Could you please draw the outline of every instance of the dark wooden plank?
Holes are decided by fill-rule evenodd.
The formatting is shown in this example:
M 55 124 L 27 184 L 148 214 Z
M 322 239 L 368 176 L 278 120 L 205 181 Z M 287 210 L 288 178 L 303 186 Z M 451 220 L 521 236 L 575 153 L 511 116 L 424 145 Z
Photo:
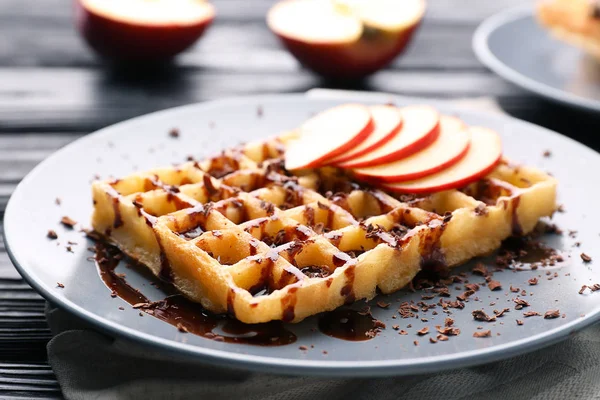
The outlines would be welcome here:
M 58 129 L 87 131 L 134 116 L 173 106 L 222 97 L 259 93 L 288 92 L 302 92 L 315 87 L 340 87 L 330 82 L 324 82 L 304 70 L 292 71 L 278 74 L 272 73 L 258 74 L 244 73 L 220 74 L 174 67 L 175 71 L 168 71 L 163 74 L 140 76 L 112 75 L 95 71 L 70 68 L 59 68 L 55 69 L 35 68 L 26 69 L 0 68 L 0 81 L 4 83 L 0 89 L 0 132 L 18 129 Z M 519 94 L 520 90 L 487 72 L 450 73 L 442 71 L 402 72 L 382 71 L 369 81 L 355 84 L 354 89 L 387 91 L 405 94 L 435 97 L 498 96 L 507 96 Z M 16 91 L 22 93 L 17 97 L 11 94 Z

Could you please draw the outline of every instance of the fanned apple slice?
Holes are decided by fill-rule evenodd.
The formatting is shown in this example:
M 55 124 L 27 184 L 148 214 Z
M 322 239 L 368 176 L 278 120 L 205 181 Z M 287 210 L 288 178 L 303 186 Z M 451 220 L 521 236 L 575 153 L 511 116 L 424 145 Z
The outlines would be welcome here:
M 359 157 L 337 164 L 337 166 L 344 168 L 361 168 L 390 163 L 409 156 L 423 149 L 435 141 L 439 134 L 439 112 L 432 107 L 419 105 L 417 106 L 408 106 L 400 109 L 402 116 L 402 127 L 399 133 L 395 136 L 385 145 Z
M 357 104 L 346 104 L 329 109 L 318 114 L 307 121 L 299 128 L 298 139 L 289 142 L 286 147 L 285 158 L 285 169 L 292 170 L 308 168 L 321 166 L 323 161 L 329 158 L 334 157 L 357 146 L 363 141 L 367 139 L 374 129 L 374 124 L 369 109 L 365 106 Z
M 356 147 L 342 155 L 328 161 L 328 164 L 335 165 L 360 156 L 376 149 L 384 145 L 400 132 L 402 124 L 402 115 L 400 111 L 397 107 L 388 105 L 377 105 L 368 107 L 375 125 L 374 130 L 370 136 Z
M 360 168 L 353 171 L 359 179 L 393 183 L 418 179 L 436 173 L 449 167 L 461 160 L 468 152 L 470 141 L 470 134 L 466 126 L 459 118 L 448 116 L 442 116 L 440 120 L 440 134 L 436 141 L 426 148 L 416 154 L 395 162 L 367 168 Z
M 468 151 L 464 158 L 454 165 L 436 174 L 417 180 L 393 184 L 385 184 L 381 186 L 386 190 L 407 193 L 428 193 L 445 190 L 460 188 L 480 179 L 491 172 L 497 164 L 501 157 L 502 153 L 501 139 L 495 131 L 486 128 L 478 127 L 473 127 L 469 129 L 471 136 L 471 143 Z

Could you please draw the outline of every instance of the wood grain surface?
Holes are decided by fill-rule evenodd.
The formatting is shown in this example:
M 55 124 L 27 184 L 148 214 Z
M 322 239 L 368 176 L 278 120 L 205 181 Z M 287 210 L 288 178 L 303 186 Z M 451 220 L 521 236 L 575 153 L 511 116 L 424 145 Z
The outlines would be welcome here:
M 0 222 L 10 194 L 22 178 L 37 164 L 53 152 L 70 142 L 101 127 L 132 117 L 162 109 L 204 100 L 247 94 L 301 92 L 316 87 L 382 91 L 423 97 L 444 98 L 495 97 L 507 113 L 566 134 L 598 150 L 600 146 L 597 134 L 600 117 L 548 103 L 504 81 L 490 72 L 478 62 L 471 49 L 471 37 L 478 24 L 486 17 L 507 7 L 522 4 L 522 0 L 430 0 L 427 16 L 410 49 L 387 69 L 362 82 L 342 83 L 322 80 L 299 66 L 267 29 L 264 17 L 273 0 L 212 0 L 218 14 L 214 24 L 202 40 L 172 64 L 158 68 L 116 68 L 101 62 L 86 48 L 73 27 L 71 2 L 62 0 L 1 0 L 0 5 Z M 51 336 L 44 319 L 44 301 L 16 273 L 0 239 L 0 398 L 56 398 L 61 396 L 60 389 L 46 360 L 45 345 Z

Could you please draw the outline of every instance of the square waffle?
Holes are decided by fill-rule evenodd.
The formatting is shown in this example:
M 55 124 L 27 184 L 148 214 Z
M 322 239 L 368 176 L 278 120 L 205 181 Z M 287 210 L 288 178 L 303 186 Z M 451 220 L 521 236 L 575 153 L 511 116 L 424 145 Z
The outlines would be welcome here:
M 391 194 L 358 184 L 342 170 L 328 167 L 292 174 L 283 168 L 283 145 L 290 135 L 229 150 L 202 162 L 189 162 L 179 166 L 156 169 L 123 178 L 93 182 L 93 228 L 129 256 L 144 264 L 157 276 L 172 283 L 181 293 L 214 313 L 228 313 L 244 323 L 259 323 L 274 320 L 297 322 L 311 315 L 331 310 L 359 299 L 372 299 L 377 292 L 390 293 L 408 285 L 420 270 L 457 266 L 474 257 L 488 254 L 499 247 L 502 240 L 513 234 L 528 234 L 542 216 L 550 216 L 556 209 L 556 180 L 537 169 L 513 165 L 504 160 L 485 178 L 461 190 L 451 190 L 424 196 Z

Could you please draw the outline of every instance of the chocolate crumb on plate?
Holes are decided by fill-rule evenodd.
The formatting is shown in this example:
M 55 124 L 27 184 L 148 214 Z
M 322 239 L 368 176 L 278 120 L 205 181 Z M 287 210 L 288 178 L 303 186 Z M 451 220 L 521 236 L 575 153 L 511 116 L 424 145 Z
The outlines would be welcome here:
M 510 309 L 508 308 L 503 308 L 505 309 L 498 311 L 500 310 L 494 310 L 494 315 L 495 313 L 496 317 L 502 317 L 505 313 L 510 311 Z
M 526 301 L 518 297 L 513 300 L 516 305 L 515 304 L 515 309 L 518 310 L 522 309 L 529 306 L 530 304 Z
M 258 107 L 257 105 L 257 109 L 256 111 L 257 115 L 259 118 L 263 116 L 264 114 L 264 112 L 263 107 L 259 105 Z
M 188 331 L 188 329 L 181 323 L 177 323 L 176 327 L 179 331 L 183 333 L 187 333 Z
M 408 332 L 405 330 L 400 330 L 399 333 L 401 335 L 408 335 Z
M 591 286 L 588 286 L 589 289 L 593 292 L 600 290 L 600 284 L 596 283 Z
M 547 158 L 549 158 L 552 154 L 550 150 L 546 150 L 543 152 L 543 156 Z
M 437 337 L 438 340 L 441 341 L 448 341 L 449 337 L 445 335 L 442 334 L 438 334 Z
M 383 301 L 379 301 L 376 303 L 378 307 L 385 309 L 388 308 L 391 304 L 392 303 L 388 303 Z
M 580 289 L 578 293 L 581 294 L 583 294 L 588 287 L 587 285 L 582 285 L 582 287 Z
M 581 253 L 580 256 L 582 260 L 586 263 L 588 263 L 592 261 L 592 258 L 588 255 L 585 253 Z
M 48 238 L 54 240 L 58 238 L 58 237 L 57 233 L 53 230 L 48 230 L 47 235 Z
M 429 333 L 429 328 L 427 327 L 425 327 L 416 332 L 419 336 L 423 336 Z
M 486 314 L 483 310 L 474 310 L 472 313 L 473 318 L 478 321 L 488 322 L 492 322 L 496 320 L 496 316 L 490 316 Z
M 309 347 L 303 345 L 299 346 L 299 350 L 303 351 L 307 351 L 309 349 L 307 348 Z
M 537 285 L 538 282 L 538 278 L 534 277 L 528 280 L 529 285 Z
M 444 323 L 446 327 L 449 327 L 453 325 L 454 324 L 454 320 L 451 318 L 447 317 L 446 319 L 445 317 L 445 321 Z
M 538 312 L 534 311 L 526 311 L 528 312 L 524 312 L 523 315 L 525 317 L 539 316 L 542 315 Z
M 560 311 L 558 310 L 548 310 L 544 315 L 544 319 L 552 319 L 560 317 Z
M 523 321 L 522 320 L 518 320 L 517 318 L 516 322 L 518 326 L 519 324 L 519 326 L 523 325 Z
M 63 288 L 65 287 L 64 284 L 63 284 L 59 282 L 57 282 L 57 287 L 59 288 Z
M 434 337 L 429 337 L 429 339 L 430 343 L 434 343 L 433 344 L 437 343 L 437 339 L 433 338 Z
M 169 132 L 169 136 L 172 138 L 178 138 L 180 135 L 179 129 L 177 128 L 172 128 Z
M 125 310 L 123 306 L 119 306 L 118 309 L 122 311 Z
M 58 196 L 55 200 L 55 204 L 57 205 L 61 205 L 61 200 Z
M 76 221 L 67 216 L 63 216 L 60 221 L 64 226 L 72 230 L 77 223 Z
M 72 247 L 70 246 L 66 246 L 66 251 L 72 253 L 73 253 Z
M 483 331 L 477 331 L 473 333 L 473 337 L 478 338 L 491 337 L 491 330 L 485 330 Z
M 516 288 L 511 285 L 510 287 L 510 291 L 514 293 L 517 293 L 521 290 L 518 288 Z
M 486 266 L 485 265 L 481 263 L 477 263 L 475 267 L 472 270 L 473 273 L 476 274 L 483 276 L 487 276 L 488 275 L 488 271 Z
M 420 343 L 416 340 L 412 343 L 416 346 L 420 345 L 418 344 Z
M 488 283 L 488 288 L 492 291 L 500 290 L 502 287 L 501 283 L 497 281 L 493 280 L 489 282 Z

